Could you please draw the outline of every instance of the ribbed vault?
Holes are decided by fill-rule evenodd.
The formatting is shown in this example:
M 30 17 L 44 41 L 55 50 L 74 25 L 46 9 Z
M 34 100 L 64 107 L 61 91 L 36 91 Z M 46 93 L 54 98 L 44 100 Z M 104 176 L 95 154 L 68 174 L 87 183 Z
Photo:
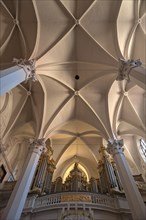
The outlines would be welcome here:
M 146 17 L 146 6 L 143 0 L 120 1 L 76 0 L 51 0 L 37 1 L 0 0 L 1 22 L 1 26 L 2 32 L 0 36 L 1 46 L 0 50 L 1 68 L 12 66 L 12 61 L 14 57 L 19 58 L 36 59 L 36 71 L 38 78 L 37 82 L 28 81 L 23 83 L 1 98 L 1 137 L 8 146 L 10 138 L 20 138 L 25 139 L 30 137 L 52 139 L 54 155 L 57 165 L 55 176 L 61 175 L 61 169 L 63 170 L 77 159 L 89 170 L 90 176 L 96 176 L 97 163 L 99 159 L 98 151 L 102 143 L 102 137 L 106 140 L 109 138 L 125 138 L 126 149 L 130 148 L 125 153 L 127 158 L 132 161 L 131 164 L 138 164 L 135 172 L 139 172 L 141 168 L 141 162 L 135 157 L 136 151 L 131 149 L 137 148 L 136 143 L 136 137 L 145 137 L 146 120 L 145 109 L 146 96 L 145 89 L 145 75 L 135 68 L 130 82 L 124 81 L 116 81 L 117 74 L 119 66 L 119 58 L 132 59 L 141 59 L 145 69 L 146 33 L 145 27 Z M 14 160 L 10 158 L 10 163 L 13 167 Z M 74 76 L 79 75 L 78 81 Z M 20 148 L 17 144 L 16 148 Z M 19 151 L 16 151 L 17 156 Z

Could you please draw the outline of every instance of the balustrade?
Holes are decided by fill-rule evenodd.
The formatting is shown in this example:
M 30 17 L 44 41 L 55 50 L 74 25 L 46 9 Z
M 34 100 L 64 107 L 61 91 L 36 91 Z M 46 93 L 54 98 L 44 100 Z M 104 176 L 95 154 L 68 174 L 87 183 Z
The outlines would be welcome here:
M 104 195 L 99 194 L 87 193 L 79 193 L 75 192 L 77 193 L 61 193 L 53 194 L 45 196 L 40 196 L 42 197 L 35 198 L 35 203 L 34 208 L 37 209 L 37 208 L 41 208 L 57 204 L 74 203 L 78 203 L 82 204 L 86 203 L 102 205 L 103 206 L 112 208 L 116 208 L 115 203 L 115 199 Z M 24 210 L 29 208 L 30 209 L 33 203 L 34 199 L 33 195 L 32 197 L 28 197 L 26 202 Z M 66 202 L 65 199 L 62 198 L 66 198 Z M 88 199 L 91 198 L 91 200 Z

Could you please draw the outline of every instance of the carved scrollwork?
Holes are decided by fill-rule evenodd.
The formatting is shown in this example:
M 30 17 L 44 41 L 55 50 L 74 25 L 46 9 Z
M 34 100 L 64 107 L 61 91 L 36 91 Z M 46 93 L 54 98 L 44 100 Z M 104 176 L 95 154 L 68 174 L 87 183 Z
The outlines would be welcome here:
M 45 151 L 46 144 L 44 138 L 38 139 L 36 139 L 30 138 L 28 142 L 30 146 L 30 149 L 36 150 L 34 149 L 39 150 L 42 152 Z
M 132 69 L 138 67 L 142 65 L 142 61 L 141 63 L 140 59 L 135 60 L 131 59 L 132 60 L 128 59 L 130 60 L 125 60 L 120 58 L 119 61 L 119 70 L 118 75 L 116 79 L 117 81 L 121 81 L 125 79 L 126 79 L 129 83 L 130 79 L 129 75 Z
M 36 81 L 37 79 L 36 75 L 35 66 L 36 60 L 34 59 L 31 60 L 21 59 L 14 58 L 13 61 L 15 63 L 20 67 L 22 67 L 26 73 L 26 81 L 28 78 L 32 78 L 33 81 Z
M 46 145 L 45 144 L 44 138 L 40 139 L 29 139 L 29 143 L 32 145 L 40 145 L 38 146 L 42 145 Z
M 38 139 L 36 139 L 30 138 L 29 141 L 30 146 L 34 147 L 35 145 L 35 147 L 40 146 L 44 146 L 45 147 L 46 146 L 44 138 Z
M 124 149 L 123 146 L 123 140 L 109 140 L 108 142 L 107 149 L 106 149 L 108 153 L 113 155 L 117 153 L 123 153 Z

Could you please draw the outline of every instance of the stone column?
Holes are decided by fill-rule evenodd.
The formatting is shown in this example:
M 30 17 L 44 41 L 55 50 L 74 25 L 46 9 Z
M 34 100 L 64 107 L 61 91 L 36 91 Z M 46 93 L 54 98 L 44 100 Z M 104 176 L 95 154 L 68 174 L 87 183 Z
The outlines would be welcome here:
M 27 195 L 29 191 L 32 180 L 36 169 L 39 158 L 45 147 L 45 143 L 43 139 L 38 139 L 40 140 L 30 140 L 30 148 L 21 174 L 17 182 L 6 207 L 2 216 L 2 219 L 7 220 L 19 220 L 26 201 Z
M 136 185 L 133 177 L 131 173 L 123 152 L 123 140 L 110 140 L 108 143 L 107 151 L 112 154 L 114 159 L 117 166 L 118 171 L 122 182 L 122 185 L 124 189 L 129 206 L 131 210 L 131 214 L 132 214 L 134 220 L 145 220 L 146 218 L 146 208 L 144 202 Z
M 7 69 L 3 70 L 0 71 L 0 96 L 4 95 L 4 94 L 12 89 L 18 85 L 22 82 L 30 78 L 34 81 L 36 80 L 35 67 L 35 60 L 32 60 L 14 59 L 14 61 L 16 64 L 16 65 Z

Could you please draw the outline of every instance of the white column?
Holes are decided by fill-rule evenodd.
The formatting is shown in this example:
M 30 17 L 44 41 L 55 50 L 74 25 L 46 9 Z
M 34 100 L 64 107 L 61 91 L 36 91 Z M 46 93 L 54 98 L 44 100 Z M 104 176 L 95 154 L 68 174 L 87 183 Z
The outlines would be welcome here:
M 2 219 L 7 220 L 19 220 L 23 209 L 25 204 L 26 199 L 29 191 L 32 180 L 36 169 L 39 158 L 45 147 L 45 144 L 43 139 L 38 139 L 40 140 L 32 140 L 31 139 L 29 152 L 21 174 L 12 193 L 7 205 L 2 216 Z
M 117 166 L 118 171 L 122 182 L 122 185 L 124 189 L 129 206 L 131 210 L 132 215 L 134 220 L 145 220 L 146 218 L 146 208 L 144 202 L 138 189 L 135 183 L 135 181 L 131 173 L 123 152 L 123 141 L 121 140 L 110 140 L 108 143 L 107 151 L 112 154 Z
M 16 64 L 16 65 L 7 69 L 3 70 L 0 71 L 0 96 L 4 95 L 4 94 L 12 89 L 22 82 L 30 78 L 31 78 L 35 81 L 36 80 L 35 69 L 35 60 L 25 60 L 19 59 L 21 60 L 15 59 L 14 60 Z

